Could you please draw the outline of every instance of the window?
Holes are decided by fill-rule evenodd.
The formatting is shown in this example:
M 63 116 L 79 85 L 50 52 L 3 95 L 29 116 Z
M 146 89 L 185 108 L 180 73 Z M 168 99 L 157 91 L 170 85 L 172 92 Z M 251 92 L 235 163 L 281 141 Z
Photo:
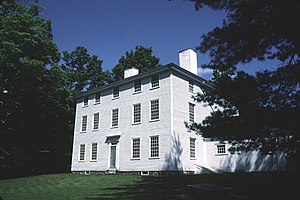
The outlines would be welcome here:
M 217 147 L 217 154 L 226 154 L 226 151 L 225 144 L 218 144 Z
M 191 103 L 189 103 L 189 122 L 194 123 L 194 117 L 195 119 L 194 113 L 194 109 L 195 105 Z
M 138 81 L 134 81 L 134 93 L 141 92 L 141 80 L 136 80 Z
M 150 158 L 155 158 L 159 157 L 159 136 L 151 136 L 150 139 Z
M 113 90 L 113 98 L 119 98 L 119 87 L 114 87 Z
M 155 88 L 159 87 L 159 75 L 155 75 L 151 77 L 151 88 Z
M 89 96 L 85 96 L 83 99 L 83 107 L 89 106 L 88 105 Z
M 87 131 L 87 115 L 83 116 L 82 117 L 82 122 L 81 131 L 83 132 Z
M 152 120 L 158 120 L 159 118 L 159 100 L 157 99 L 158 100 L 154 100 L 150 101 L 150 115 L 151 113 L 150 118 Z
M 80 147 L 79 159 L 80 161 L 84 161 L 85 159 L 85 144 L 81 144 Z
M 194 81 L 190 80 L 189 81 L 189 92 L 192 92 L 193 94 L 194 90 Z
M 191 159 L 195 159 L 196 158 L 195 151 L 195 143 L 196 139 L 194 138 L 190 138 L 190 157 Z
M 119 109 L 113 109 L 112 112 L 112 127 L 118 127 L 118 121 Z
M 140 138 L 134 138 L 136 139 L 132 139 L 132 157 L 133 159 L 137 159 L 140 158 Z
M 100 100 L 101 94 L 102 93 L 98 92 L 95 94 L 95 104 L 96 104 L 100 103 L 101 99 Z
M 91 160 L 93 161 L 97 160 L 97 143 L 92 143 L 91 156 Z
M 94 130 L 98 130 L 99 128 L 99 113 L 94 113 L 93 129 Z
M 138 104 L 134 104 L 133 107 L 133 122 L 134 124 L 142 122 L 141 121 L 141 105 L 140 103 Z

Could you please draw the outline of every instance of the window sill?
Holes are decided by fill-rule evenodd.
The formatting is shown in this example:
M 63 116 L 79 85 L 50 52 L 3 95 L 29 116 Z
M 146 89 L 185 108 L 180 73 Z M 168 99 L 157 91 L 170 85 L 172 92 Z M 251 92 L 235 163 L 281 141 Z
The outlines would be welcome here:
M 147 159 L 151 160 L 160 159 L 160 157 L 150 157 Z
M 216 154 L 214 155 L 216 156 L 225 156 L 229 153 L 218 153 Z
M 97 162 L 97 160 L 90 160 L 90 162 Z
M 92 132 L 98 132 L 99 130 L 100 129 L 96 129 L 92 130 Z
M 197 160 L 197 158 L 190 158 L 190 160 Z
M 88 133 L 87 132 L 87 131 L 81 131 L 80 134 Z
M 156 122 L 161 120 L 159 119 L 155 119 L 153 120 L 148 121 L 150 122 Z
M 85 163 L 85 160 L 80 160 L 77 162 L 81 163 Z
M 132 125 L 140 125 L 141 123 L 142 122 L 138 122 L 136 123 L 132 123 Z
M 87 108 L 88 106 L 87 104 L 86 106 L 82 106 L 82 108 Z
M 140 160 L 140 158 L 132 158 L 129 160 L 135 161 L 136 160 Z
M 113 97 L 112 100 L 116 100 L 120 98 L 121 97 Z
M 133 95 L 142 93 L 142 91 L 136 91 L 138 92 L 133 92 Z
M 94 103 L 94 105 L 102 104 L 100 103 L 102 102 L 98 102 Z
M 117 126 L 112 126 L 111 129 L 115 129 L 119 127 Z
M 152 87 L 148 90 L 154 90 L 160 88 L 160 86 L 155 86 L 157 87 Z

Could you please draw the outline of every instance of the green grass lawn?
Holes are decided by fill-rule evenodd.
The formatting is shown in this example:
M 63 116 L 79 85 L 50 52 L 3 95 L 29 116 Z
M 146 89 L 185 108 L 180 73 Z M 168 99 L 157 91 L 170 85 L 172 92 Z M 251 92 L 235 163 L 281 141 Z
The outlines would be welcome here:
M 235 192 L 250 199 L 282 199 L 287 200 L 294 199 L 300 200 L 299 182 L 297 174 L 285 173 L 236 173 L 234 174 L 218 174 L 196 175 L 149 176 L 129 175 L 118 174 L 116 175 L 91 175 L 69 174 L 61 174 L 45 175 L 12 179 L 0 180 L 0 195 L 3 200 L 33 199 L 44 200 L 55 200 L 64 199 L 68 200 L 91 199 L 151 199 L 157 200 L 175 199 L 178 194 L 187 193 L 187 184 L 208 183 L 214 183 L 233 188 Z

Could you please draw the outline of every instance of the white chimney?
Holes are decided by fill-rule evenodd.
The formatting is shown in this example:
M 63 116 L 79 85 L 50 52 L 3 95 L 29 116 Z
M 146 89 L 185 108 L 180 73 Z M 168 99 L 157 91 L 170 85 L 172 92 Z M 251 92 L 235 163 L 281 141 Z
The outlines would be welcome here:
M 133 67 L 125 70 L 124 71 L 124 78 L 126 78 L 139 74 L 139 70 L 136 68 Z
M 181 51 L 179 51 L 179 66 L 195 74 L 196 75 L 198 74 L 197 65 L 197 55 L 195 51 L 189 48 Z

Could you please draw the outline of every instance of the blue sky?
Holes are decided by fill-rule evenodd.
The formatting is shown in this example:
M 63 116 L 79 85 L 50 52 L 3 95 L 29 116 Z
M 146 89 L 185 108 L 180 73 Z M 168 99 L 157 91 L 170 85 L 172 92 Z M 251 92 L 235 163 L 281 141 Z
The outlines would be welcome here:
M 195 49 L 201 40 L 201 35 L 211 30 L 216 26 L 220 26 L 225 16 L 225 12 L 217 12 L 207 8 L 196 11 L 192 2 L 181 0 L 122 0 L 118 1 L 106 0 L 40 0 L 40 5 L 46 8 L 43 12 L 45 18 L 52 21 L 52 26 L 54 39 L 61 51 L 72 51 L 79 45 L 86 47 L 91 55 L 96 55 L 103 60 L 102 68 L 111 70 L 117 63 L 120 57 L 127 51 L 134 50 L 136 45 L 141 45 L 145 47 L 152 47 L 155 56 L 160 58 L 160 63 L 163 64 L 173 63 L 178 64 L 178 51 L 187 48 L 191 48 Z M 198 53 L 198 66 L 208 62 L 209 58 Z M 210 74 L 199 73 L 199 75 L 205 78 L 210 78 Z M 250 74 L 254 70 L 249 70 Z

